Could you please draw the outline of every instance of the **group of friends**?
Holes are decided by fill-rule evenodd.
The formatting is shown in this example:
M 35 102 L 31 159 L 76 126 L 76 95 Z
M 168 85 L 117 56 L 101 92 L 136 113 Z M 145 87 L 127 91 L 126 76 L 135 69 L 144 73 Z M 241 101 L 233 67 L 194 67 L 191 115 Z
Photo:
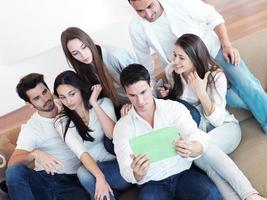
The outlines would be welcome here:
M 76 27 L 67 28 L 61 35 L 61 44 L 68 63 L 74 69 L 61 72 L 54 81 L 54 95 L 49 89 L 42 74 L 31 73 L 21 78 L 16 88 L 19 97 L 34 107 L 36 111 L 20 131 L 16 148 L 9 161 L 6 178 L 10 199 L 15 200 L 81 199 L 112 200 L 118 199 L 120 194 L 136 184 L 139 186 L 138 200 L 168 200 L 172 199 L 187 200 L 262 200 L 266 198 L 260 196 L 242 172 L 227 155 L 236 149 L 241 139 L 241 132 L 239 124 L 235 117 L 227 111 L 226 104 L 232 107 L 249 109 L 267 134 L 267 100 L 267 96 L 260 83 L 253 75 L 229 40 L 222 16 L 210 5 L 200 0 L 128 0 L 130 5 L 137 13 L 128 26 L 135 54 L 122 48 L 106 46 L 95 44 L 88 34 Z M 152 163 L 146 154 L 134 155 L 129 143 L 130 139 L 157 129 L 174 126 L 182 137 L 174 141 L 173 148 L 178 155 Z M 154 76 L 154 67 L 151 57 L 151 48 L 155 52 L 165 70 L 165 79 L 157 82 Z M 33 161 L 35 165 L 34 169 L 27 166 Z

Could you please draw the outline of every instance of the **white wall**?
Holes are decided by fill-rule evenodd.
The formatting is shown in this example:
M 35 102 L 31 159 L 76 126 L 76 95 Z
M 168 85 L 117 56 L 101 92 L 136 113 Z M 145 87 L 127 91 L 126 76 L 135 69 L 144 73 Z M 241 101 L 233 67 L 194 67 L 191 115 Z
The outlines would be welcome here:
M 129 38 L 127 29 L 129 20 L 134 13 L 129 5 L 127 0 L 62 0 L 10 0 L 2 3 L 0 9 L 0 24 L 1 28 L 0 35 L 0 87 L 1 93 L 0 116 L 12 111 L 22 106 L 24 102 L 18 98 L 15 91 L 15 87 L 20 77 L 28 73 L 33 72 L 43 73 L 50 87 L 52 87 L 53 81 L 58 73 L 68 68 L 60 46 L 60 35 L 63 30 L 70 26 L 77 26 L 88 32 L 95 41 L 102 44 L 108 44 L 127 48 L 131 48 L 131 44 Z

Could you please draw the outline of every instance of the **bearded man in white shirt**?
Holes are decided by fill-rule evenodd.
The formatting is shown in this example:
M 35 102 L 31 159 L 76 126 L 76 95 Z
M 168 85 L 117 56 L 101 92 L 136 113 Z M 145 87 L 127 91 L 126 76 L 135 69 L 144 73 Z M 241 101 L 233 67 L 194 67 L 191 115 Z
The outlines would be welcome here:
M 267 95 L 260 83 L 248 69 L 245 63 L 240 57 L 238 50 L 232 46 L 228 36 L 223 17 L 210 5 L 201 0 L 127 0 L 138 15 L 133 18 L 129 26 L 129 31 L 135 52 L 140 63 L 147 67 L 152 76 L 154 73 L 154 67 L 150 55 L 150 49 L 153 49 L 157 55 L 163 67 L 166 67 L 172 60 L 174 44 L 178 37 L 187 33 L 191 33 L 199 36 L 205 43 L 210 53 L 220 65 L 223 69 L 228 79 L 231 83 L 231 88 L 228 89 L 227 96 L 227 104 L 232 107 L 243 108 L 251 111 L 261 126 L 264 132 L 267 133 L 267 105 Z
M 22 78 L 17 85 L 17 92 L 19 96 L 37 110 L 31 117 L 26 124 L 22 126 L 17 142 L 16 148 L 9 160 L 8 167 L 6 174 L 6 179 L 10 200 L 60 200 L 75 200 L 73 199 L 85 200 L 90 199 L 90 196 L 80 184 L 76 174 L 78 168 L 81 164 L 75 154 L 71 151 L 60 137 L 54 126 L 54 121 L 59 111 L 54 101 L 53 96 L 43 78 L 43 74 L 31 73 Z M 35 162 L 35 169 L 32 169 L 27 166 L 32 162 Z

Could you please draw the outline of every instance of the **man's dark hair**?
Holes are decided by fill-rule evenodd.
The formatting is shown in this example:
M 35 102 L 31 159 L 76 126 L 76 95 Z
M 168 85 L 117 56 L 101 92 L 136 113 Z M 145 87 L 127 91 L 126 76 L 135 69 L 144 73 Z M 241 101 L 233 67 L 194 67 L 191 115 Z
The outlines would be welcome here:
M 139 64 L 131 64 L 129 65 L 123 69 L 120 76 L 120 81 L 123 88 L 124 88 L 135 83 L 139 81 L 147 81 L 148 84 L 150 84 L 150 76 L 148 71 L 143 65 Z
M 16 87 L 16 90 L 20 98 L 27 102 L 31 103 L 27 94 L 25 93 L 29 90 L 34 88 L 40 83 L 42 83 L 48 88 L 47 84 L 44 81 L 44 76 L 41 74 L 35 73 L 31 73 L 20 79 L 20 80 Z

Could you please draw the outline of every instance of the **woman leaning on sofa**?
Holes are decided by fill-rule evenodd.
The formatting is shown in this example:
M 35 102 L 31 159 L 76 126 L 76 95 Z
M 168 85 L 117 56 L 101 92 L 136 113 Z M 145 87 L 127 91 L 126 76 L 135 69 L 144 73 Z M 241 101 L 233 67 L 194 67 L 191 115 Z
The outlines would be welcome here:
M 166 76 L 169 82 L 165 87 L 159 87 L 158 92 L 159 96 L 175 100 L 182 99 L 197 107 L 201 115 L 200 128 L 211 136 L 211 143 L 202 157 L 194 161 L 195 164 L 205 171 L 215 183 L 219 189 L 224 199 L 236 200 L 241 199 L 251 200 L 258 199 L 266 199 L 259 196 L 248 180 L 232 161 L 223 152 L 228 154 L 235 150 L 241 139 L 241 132 L 238 121 L 226 109 L 226 103 L 227 81 L 223 71 L 210 55 L 204 43 L 198 36 L 191 34 L 185 34 L 176 40 L 174 51 L 173 62 L 166 68 Z

